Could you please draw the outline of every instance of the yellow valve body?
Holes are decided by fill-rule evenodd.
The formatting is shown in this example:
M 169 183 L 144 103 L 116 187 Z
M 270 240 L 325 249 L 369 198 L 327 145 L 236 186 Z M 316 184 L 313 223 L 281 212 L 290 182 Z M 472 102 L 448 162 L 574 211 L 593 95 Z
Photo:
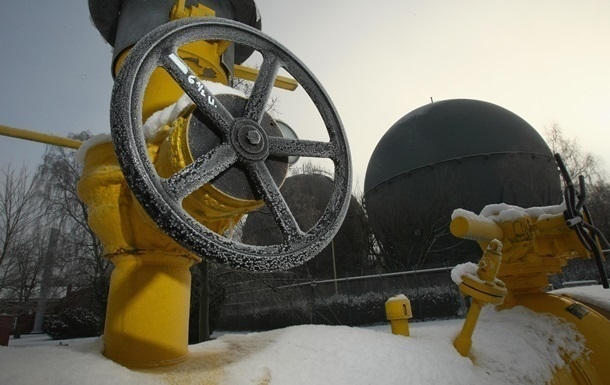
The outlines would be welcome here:
M 243 215 L 264 205 L 264 200 L 243 200 L 225 194 L 210 184 L 203 186 L 183 200 L 183 207 L 188 213 L 204 222 L 209 229 L 217 233 L 222 233 L 237 223 Z M 161 142 L 158 155 L 154 165 L 161 177 L 168 177 L 194 161 L 188 145 L 188 124 L 192 116 L 191 109 L 184 112 L 172 125 L 167 138 Z
M 89 149 L 82 175 L 77 187 L 79 196 L 89 207 L 89 224 L 103 244 L 106 255 L 115 266 L 111 279 L 104 335 L 105 347 L 104 354 L 109 358 L 126 366 L 139 366 L 162 365 L 174 362 L 183 358 L 187 352 L 188 340 L 188 317 L 190 305 L 190 276 L 189 267 L 200 260 L 163 233 L 159 231 L 153 222 L 146 216 L 127 186 L 110 143 L 103 143 Z
M 84 168 L 77 187 L 79 196 L 89 208 L 89 224 L 102 243 L 106 255 L 115 266 L 111 280 L 104 336 L 106 357 L 127 366 L 153 366 L 170 364 L 183 359 L 188 349 L 188 325 L 190 302 L 190 276 L 189 267 L 200 260 L 158 229 L 133 196 L 127 185 L 110 142 L 96 144 L 87 151 Z M 261 201 L 248 201 L 233 199 L 209 186 L 196 191 L 184 201 L 184 206 L 191 215 L 213 231 L 222 232 L 235 223 L 246 212 L 260 205 Z M 179 118 L 172 127 L 162 128 L 148 143 L 149 156 L 158 169 L 159 174 L 172 174 L 185 166 L 191 160 L 185 135 L 186 131 L 185 119 Z
M 568 298 L 542 293 L 540 290 L 548 286 L 548 274 L 559 272 L 569 258 L 588 258 L 590 254 L 581 243 L 575 232 L 567 227 L 562 214 L 545 215 L 543 218 L 525 217 L 515 220 L 498 223 L 478 218 L 458 217 L 453 220 L 450 229 L 455 236 L 477 240 L 482 249 L 487 248 L 494 238 L 502 241 L 503 246 L 502 263 L 499 267 L 497 276 L 505 283 L 508 290 L 507 297 L 502 307 L 510 307 L 520 305 L 540 313 L 549 313 L 573 324 L 578 332 L 584 336 L 587 352 L 578 357 L 562 357 L 568 365 L 557 370 L 549 384 L 556 385 L 604 385 L 610 377 L 610 365 L 606 364 L 610 353 L 610 321 L 590 307 Z M 501 294 L 501 288 L 492 289 L 489 284 L 490 274 L 483 283 L 470 279 L 464 279 L 459 289 L 466 294 L 473 295 L 473 300 L 461 333 L 454 342 L 456 349 L 464 356 L 468 355 L 472 343 L 471 338 L 481 307 Z M 490 286 L 484 295 L 479 292 L 486 286 Z
M 118 363 L 128 366 L 153 366 L 169 364 L 183 359 L 188 351 L 188 319 L 190 303 L 190 267 L 201 260 L 158 229 L 142 208 L 130 191 L 118 163 L 112 144 L 108 142 L 94 145 L 86 153 L 84 169 L 77 187 L 80 199 L 89 207 L 89 225 L 103 244 L 105 254 L 115 266 L 111 279 L 105 330 L 105 355 Z M 214 232 L 221 233 L 235 225 L 242 215 L 262 205 L 262 201 L 237 199 L 221 192 L 211 185 L 205 185 L 181 201 L 183 208 L 195 219 Z M 172 124 L 159 128 L 158 132 L 147 141 L 148 156 L 160 177 L 169 177 L 193 161 L 188 144 L 188 124 L 191 111 L 186 111 Z M 228 85 L 232 69 L 223 65 L 221 56 L 231 45 L 226 41 L 194 41 L 178 48 L 177 53 L 198 78 Z M 144 92 L 141 117 L 133 117 L 143 123 L 154 113 L 174 103 L 184 94 L 183 90 L 162 67 L 154 69 Z M 172 11 L 171 18 L 214 15 L 214 11 L 202 5 L 186 7 L 184 0 L 178 0 Z M 130 50 L 125 50 L 117 58 L 113 73 L 118 72 Z

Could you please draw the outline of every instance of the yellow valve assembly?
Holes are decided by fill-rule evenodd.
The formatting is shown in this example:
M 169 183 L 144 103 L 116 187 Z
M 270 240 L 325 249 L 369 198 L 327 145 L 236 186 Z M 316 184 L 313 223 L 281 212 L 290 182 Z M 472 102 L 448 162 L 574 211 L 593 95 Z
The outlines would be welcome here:
M 410 300 L 406 296 L 401 294 L 388 299 L 385 304 L 386 318 L 390 322 L 392 333 L 397 335 L 410 336 L 408 320 L 413 317 Z
M 260 18 L 251 26 L 231 20 L 232 16 L 243 20 L 257 14 L 253 1 L 227 0 L 232 6 L 218 0 L 187 7 L 184 1 L 157 0 L 155 7 L 146 7 L 144 2 L 125 1 L 120 11 L 113 68 L 117 71 L 111 104 L 111 126 L 112 142 L 96 139 L 84 144 L 79 151 L 85 152 L 83 173 L 78 185 L 78 196 L 88 205 L 90 226 L 102 242 L 106 256 L 115 266 L 111 279 L 104 335 L 105 356 L 123 365 L 133 367 L 168 365 L 184 359 L 188 352 L 188 323 L 190 288 L 190 267 L 204 257 L 234 268 L 263 271 L 286 269 L 302 264 L 323 249 L 337 232 L 349 205 L 351 194 L 351 168 L 345 132 L 332 103 L 313 75 L 290 52 L 255 28 Z M 279 190 L 287 173 L 289 157 L 331 158 L 335 166 L 334 188 L 326 208 L 315 225 L 309 230 L 302 230 Z M 265 110 L 275 84 L 292 90 L 297 83 L 303 85 L 324 120 L 330 141 L 324 142 L 283 137 L 279 126 Z M 240 243 L 221 235 L 236 225 L 241 216 L 265 204 L 283 236 L 279 243 L 262 246 Z M 234 72 L 254 80 L 249 96 L 227 91 Z M 234 67 L 254 51 L 259 51 L 264 59 L 259 72 Z M 92 18 L 109 43 L 114 36 L 104 33 L 104 18 L 95 16 L 92 10 Z M 90 6 L 103 13 L 108 9 L 101 1 L 90 1 Z M 297 81 L 276 75 L 282 67 Z M 150 32 L 150 23 L 161 23 Z
M 89 0 L 89 11 L 96 28 L 114 49 L 112 67 L 115 83 L 110 104 L 111 137 L 97 136 L 84 143 L 1 126 L 0 134 L 18 137 L 78 149 L 84 166 L 77 188 L 80 199 L 87 205 L 89 225 L 102 243 L 105 255 L 115 266 L 111 276 L 104 334 L 104 355 L 120 364 L 130 367 L 145 367 L 174 364 L 188 355 L 188 325 L 190 301 L 190 267 L 205 258 L 232 268 L 254 271 L 273 271 L 289 269 L 303 264 L 324 249 L 338 232 L 351 200 L 351 160 L 345 130 L 331 100 L 317 79 L 300 60 L 280 44 L 260 31 L 260 16 L 253 0 L 207 0 L 203 2 L 176 0 Z M 334 176 L 332 190 L 325 207 L 311 228 L 302 228 L 280 190 L 291 160 L 301 158 L 326 159 L 332 161 Z M 327 140 L 301 140 L 285 123 L 277 123 L 267 112 L 273 87 L 294 90 L 298 84 L 302 85 L 322 119 Z M 236 225 L 242 216 L 263 205 L 267 207 L 281 236 L 275 243 L 262 245 L 244 243 L 222 235 Z M 253 81 L 247 95 L 228 91 L 235 76 Z M 255 51 L 261 55 L 260 71 L 240 66 Z M 277 75 L 284 70 L 294 79 Z
M 478 264 L 478 268 L 475 276 L 471 274 L 465 274 L 460 277 L 462 281 L 459 285 L 460 292 L 464 295 L 472 298 L 471 304 L 461 332 L 455 339 L 453 344 L 456 349 L 462 356 L 468 357 L 472 343 L 472 336 L 482 308 L 488 304 L 498 305 L 502 304 L 506 295 L 507 291 L 504 283 L 496 278 L 498 272 L 501 264 L 502 254 L 501 255 L 502 245 L 498 240 L 492 240 L 489 244 L 481 259 Z
M 450 226 L 450 230 L 453 235 L 460 238 L 476 240 L 484 251 L 493 239 L 499 239 L 503 245 L 503 253 L 502 264 L 498 272 L 498 278 L 504 282 L 509 291 L 508 306 L 514 296 L 529 293 L 537 293 L 549 286 L 548 278 L 550 274 L 560 273 L 562 267 L 566 265 L 569 259 L 578 258 L 589 258 L 590 253 L 583 245 L 579 239 L 577 233 L 568 227 L 560 207 L 552 207 L 554 212 L 541 214 L 537 216 L 527 215 L 527 211 L 520 211 L 508 220 L 496 222 L 488 218 L 459 210 L 455 211 Z M 499 213 L 504 206 L 500 205 L 496 206 L 487 206 L 491 213 Z
M 480 215 L 459 209 L 454 211 L 450 228 L 454 236 L 477 241 L 485 254 L 479 265 L 476 278 L 467 276 L 460 285 L 461 293 L 472 296 L 473 300 L 461 333 L 454 342 L 455 347 L 464 357 L 469 353 L 472 335 L 480 309 L 484 303 L 496 304 L 500 309 L 518 306 L 524 306 L 536 312 L 552 314 L 571 324 L 584 337 L 588 351 L 579 357 L 563 357 L 567 365 L 557 370 L 550 384 L 606 384 L 610 375 L 610 366 L 606 363 L 610 352 L 610 320 L 587 304 L 567 297 L 546 293 L 549 287 L 548 275 L 560 272 L 570 259 L 595 257 L 599 267 L 601 259 L 600 242 L 607 242 L 590 222 L 584 203 L 585 191 L 584 178 L 580 178 L 581 192 L 577 194 L 561 159 L 555 156 L 566 183 L 564 204 L 558 206 L 525 209 L 503 204 L 486 206 Z M 496 244 L 499 240 L 502 245 L 501 263 Z M 605 272 L 600 272 L 601 282 L 607 287 Z M 505 287 L 500 284 L 498 278 L 504 283 Z
M 188 352 L 188 325 L 190 302 L 190 267 L 201 260 L 158 229 L 129 190 L 111 143 L 100 143 L 89 148 L 85 157 L 85 165 L 78 187 L 79 196 L 89 207 L 89 224 L 103 244 L 106 256 L 115 266 L 111 277 L 104 335 L 105 346 L 104 355 L 126 366 L 153 366 L 171 364 L 184 359 Z M 211 188 L 196 191 L 183 203 L 198 220 L 212 230 L 221 233 L 247 211 L 259 206 L 262 202 L 236 200 Z M 184 115 L 158 131 L 147 143 L 148 154 L 160 175 L 169 176 L 193 162 L 185 135 L 185 119 Z M 228 84 L 228 71 L 221 66 L 220 57 L 229 45 L 223 42 L 196 41 L 181 47 L 178 52 L 195 72 L 224 84 Z M 149 79 L 142 105 L 142 120 L 147 119 L 155 112 L 176 102 L 183 92 L 165 71 L 157 68 Z M 214 16 L 214 11 L 201 5 L 185 10 L 184 1 L 179 0 L 173 7 L 171 17 L 176 18 L 188 16 Z M 126 49 L 117 56 L 116 65 L 117 71 L 131 49 Z
M 201 260 L 158 229 L 130 192 L 110 142 L 103 142 L 88 149 L 82 174 L 78 186 L 78 195 L 89 207 L 89 225 L 103 244 L 106 256 L 115 266 L 111 278 L 104 334 L 105 349 L 104 355 L 126 366 L 155 366 L 175 363 L 185 358 L 188 351 L 188 325 L 190 302 L 190 267 Z M 214 231 L 221 233 L 238 220 L 246 212 L 260 206 L 262 202 L 233 199 L 210 186 L 206 186 L 188 197 L 183 203 L 198 220 Z M 185 118 L 181 117 L 161 130 L 148 142 L 148 149 L 160 174 L 167 175 L 184 168 L 188 163 L 192 163 L 192 157 L 185 141 Z

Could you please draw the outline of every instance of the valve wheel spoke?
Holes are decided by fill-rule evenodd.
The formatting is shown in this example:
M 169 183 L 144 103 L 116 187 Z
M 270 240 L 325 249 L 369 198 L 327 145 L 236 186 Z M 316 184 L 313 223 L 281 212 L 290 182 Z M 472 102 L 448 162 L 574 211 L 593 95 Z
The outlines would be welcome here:
M 253 162 L 248 165 L 249 174 L 253 181 L 257 190 L 269 208 L 275 221 L 284 237 L 284 243 L 291 241 L 296 241 L 302 238 L 303 234 L 295 218 L 283 197 L 279 189 L 264 162 Z
M 280 137 L 269 137 L 269 154 L 275 156 L 293 156 L 335 159 L 336 152 L 332 143 L 297 139 L 291 139 Z
M 210 181 L 224 171 L 233 165 L 238 160 L 237 155 L 233 148 L 227 144 L 222 144 L 194 161 L 162 182 L 166 192 L 176 201 L 180 201 L 193 192 Z
M 178 55 L 172 52 L 166 55 L 162 55 L 162 61 L 161 66 L 166 69 L 171 76 L 192 100 L 198 108 L 206 117 L 210 119 L 214 128 L 218 129 L 221 134 L 228 134 L 234 118 L 223 105 L 188 66 Z
M 270 98 L 276 76 L 281 64 L 277 56 L 272 53 L 266 53 L 257 78 L 252 89 L 249 99 L 245 107 L 243 116 L 255 122 L 260 123 L 267 104 Z

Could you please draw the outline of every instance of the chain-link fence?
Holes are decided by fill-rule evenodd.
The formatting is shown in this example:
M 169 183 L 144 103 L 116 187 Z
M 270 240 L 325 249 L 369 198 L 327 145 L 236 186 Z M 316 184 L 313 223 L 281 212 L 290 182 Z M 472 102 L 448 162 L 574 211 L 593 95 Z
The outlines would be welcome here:
M 336 279 L 310 280 L 281 285 L 246 282 L 231 286 L 227 291 L 227 297 L 221 310 L 217 328 L 221 330 L 268 330 L 302 324 L 346 325 L 353 326 L 387 322 L 385 312 L 385 300 L 398 294 L 405 294 L 411 302 L 414 321 L 437 319 L 458 318 L 464 316 L 467 310 L 467 303 L 460 293 L 457 285 L 451 280 L 450 273 L 453 266 L 442 266 L 423 270 L 412 270 L 381 274 L 354 276 Z M 550 276 L 551 287 L 558 288 L 573 284 L 588 284 L 600 281 L 592 260 L 572 260 L 562 274 Z
M 237 286 L 230 292 L 222 310 L 218 325 L 218 329 L 231 330 L 267 330 L 299 324 L 358 325 L 386 322 L 385 309 L 385 300 L 398 294 L 404 294 L 410 299 L 415 320 L 439 319 L 461 317 L 465 312 L 465 305 L 458 288 L 450 279 L 451 266 L 423 270 L 412 270 L 392 273 L 303 282 L 270 288 L 251 290 L 246 284 Z

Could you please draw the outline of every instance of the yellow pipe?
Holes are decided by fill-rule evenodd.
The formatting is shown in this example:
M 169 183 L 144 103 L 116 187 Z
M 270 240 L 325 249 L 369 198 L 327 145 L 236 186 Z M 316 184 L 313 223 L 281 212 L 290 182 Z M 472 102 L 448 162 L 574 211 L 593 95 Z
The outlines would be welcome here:
M 234 76 L 238 78 L 247 80 L 254 81 L 258 78 L 258 70 L 240 65 L 234 65 Z M 294 91 L 298 86 L 298 82 L 291 78 L 278 75 L 275 79 L 274 83 L 274 87 L 275 87 L 291 91 Z
M 104 355 L 128 367 L 156 366 L 173 364 L 186 358 L 188 351 L 188 329 L 191 275 L 189 269 L 197 261 L 189 257 L 181 257 L 160 251 L 146 251 L 139 255 L 122 253 L 109 258 L 115 266 L 111 278 L 104 336 L 105 346 Z
M 42 143 L 64 147 L 68 148 L 77 149 L 81 146 L 82 142 L 78 140 L 41 133 L 29 130 L 0 125 L 0 135 L 6 136 Z
M 477 276 L 480 280 L 474 280 L 466 275 L 462 277 L 462 282 L 459 286 L 461 293 L 472 297 L 472 302 L 460 333 L 455 339 L 453 344 L 456 350 L 464 357 L 468 357 L 472 344 L 472 336 L 477 323 L 482 308 L 489 303 L 497 305 L 502 303 L 507 292 L 502 283 L 495 279 L 499 270 L 502 258 L 502 243 L 497 240 L 493 240 L 489 245 L 478 264 Z
M 456 350 L 464 357 L 468 357 L 472 344 L 472 337 L 482 308 L 485 304 L 473 298 L 473 300 L 471 304 L 462 328 L 459 335 L 455 339 L 453 343 Z
M 494 239 L 503 240 L 503 229 L 491 220 L 486 221 L 482 218 L 478 217 L 467 218 L 467 217 L 458 216 L 451 221 L 450 226 L 450 231 L 455 237 L 472 240 L 489 242 Z

